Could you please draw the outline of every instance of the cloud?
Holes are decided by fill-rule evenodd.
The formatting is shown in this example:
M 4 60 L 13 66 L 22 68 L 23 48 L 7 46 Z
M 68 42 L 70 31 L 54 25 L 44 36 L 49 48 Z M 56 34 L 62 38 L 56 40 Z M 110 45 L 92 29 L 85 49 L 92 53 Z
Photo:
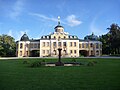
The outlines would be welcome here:
M 75 15 L 70 15 L 66 17 L 64 22 L 62 19 L 60 22 L 67 25 L 72 27 L 80 25 L 82 22 L 83 21 L 78 20 Z M 30 15 L 39 17 L 40 18 L 46 21 L 47 20 L 51 21 L 58 22 L 58 19 L 56 18 L 51 18 L 46 16 L 42 14 L 34 13 L 29 13 Z
M 36 16 L 45 20 L 48 20 L 56 22 L 59 20 L 55 18 L 51 18 L 46 16 L 42 14 L 34 13 L 30 13 L 30 15 Z
M 72 27 L 80 25 L 82 22 L 83 21 L 78 20 L 75 15 L 71 15 L 66 18 L 67 22 L 68 25 Z
M 22 12 L 24 3 L 23 4 L 23 0 L 17 0 L 12 7 L 11 11 L 10 9 L 10 14 L 9 15 L 12 19 L 16 19 Z

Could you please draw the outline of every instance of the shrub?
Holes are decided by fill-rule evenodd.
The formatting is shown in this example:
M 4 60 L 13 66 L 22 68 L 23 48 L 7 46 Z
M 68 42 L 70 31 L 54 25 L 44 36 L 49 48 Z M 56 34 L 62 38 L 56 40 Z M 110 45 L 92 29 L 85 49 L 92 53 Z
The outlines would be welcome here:
M 45 62 L 45 60 L 42 60 L 42 62 Z
M 96 62 L 98 61 L 93 61 L 94 64 L 98 63 Z
M 87 66 L 94 66 L 94 63 L 92 62 L 88 62 Z
M 73 57 L 72 62 L 76 62 L 76 59 L 74 58 Z
M 36 61 L 38 62 L 33 62 L 30 67 L 40 67 L 42 65 L 41 62 Z
M 29 62 L 27 61 L 23 61 L 23 64 L 29 64 Z

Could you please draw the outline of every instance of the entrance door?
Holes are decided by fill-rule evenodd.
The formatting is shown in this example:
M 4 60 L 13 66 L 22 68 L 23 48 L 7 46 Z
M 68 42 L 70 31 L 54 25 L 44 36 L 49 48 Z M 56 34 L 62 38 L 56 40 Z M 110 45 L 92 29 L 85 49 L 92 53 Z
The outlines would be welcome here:
M 38 51 L 40 50 L 33 50 L 30 52 L 30 56 L 33 57 L 39 57 L 40 52 Z

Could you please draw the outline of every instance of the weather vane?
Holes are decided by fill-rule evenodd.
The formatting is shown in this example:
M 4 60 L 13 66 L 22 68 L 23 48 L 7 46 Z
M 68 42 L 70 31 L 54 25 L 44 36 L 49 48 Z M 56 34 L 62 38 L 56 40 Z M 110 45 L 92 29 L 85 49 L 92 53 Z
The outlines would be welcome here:
M 60 16 L 58 16 L 58 25 L 60 25 Z

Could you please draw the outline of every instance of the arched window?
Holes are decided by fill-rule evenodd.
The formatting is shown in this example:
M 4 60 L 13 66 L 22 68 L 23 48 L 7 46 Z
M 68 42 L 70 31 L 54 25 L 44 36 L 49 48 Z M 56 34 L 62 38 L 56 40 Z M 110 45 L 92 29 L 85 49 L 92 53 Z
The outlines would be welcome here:
M 82 48 L 84 48 L 84 43 L 82 43 Z
M 58 54 L 56 52 L 56 50 L 53 51 L 54 55 Z
M 99 44 L 97 42 L 96 44 L 96 48 L 98 49 L 99 48 Z
M 21 42 L 20 44 L 20 49 L 22 49 L 23 48 L 23 44 Z
M 66 42 L 63 42 L 63 46 L 66 46 Z
M 91 42 L 90 47 L 93 47 L 93 44 Z
M 60 39 L 60 35 L 58 38 Z
M 55 35 L 54 38 L 55 39 L 56 39 Z
M 65 53 L 63 54 L 66 54 L 66 50 L 62 51 Z
M 79 48 L 81 48 L 81 44 L 79 44 Z

